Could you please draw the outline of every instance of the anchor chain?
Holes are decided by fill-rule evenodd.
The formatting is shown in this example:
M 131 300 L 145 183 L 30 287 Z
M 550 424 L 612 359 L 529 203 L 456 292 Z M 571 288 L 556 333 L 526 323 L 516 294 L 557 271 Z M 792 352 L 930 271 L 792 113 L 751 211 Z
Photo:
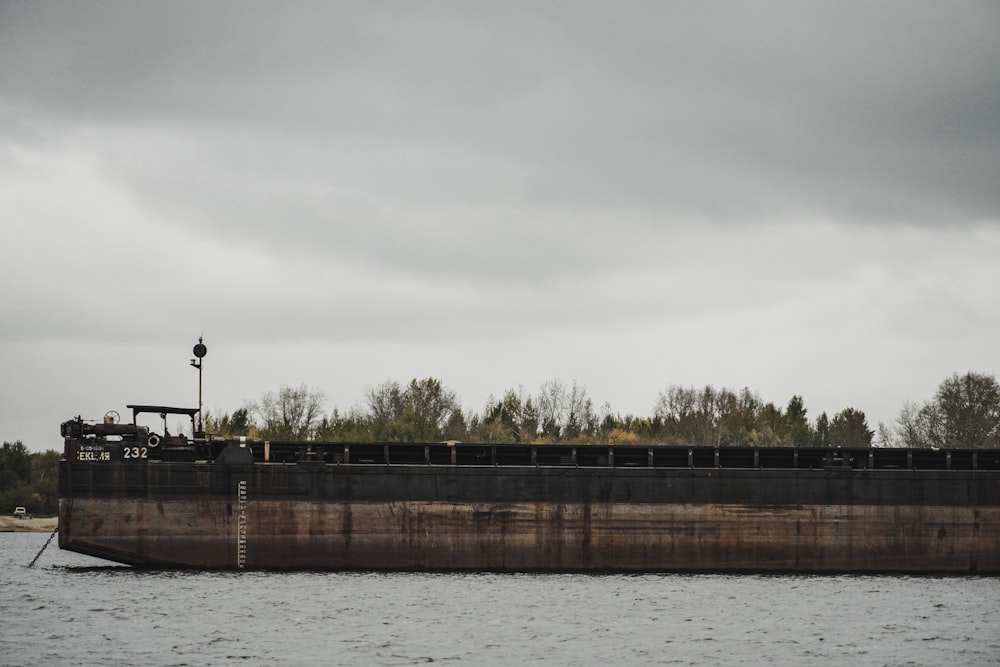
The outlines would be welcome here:
M 51 541 L 56 534 L 58 530 L 58 525 L 49 537 L 45 544 L 38 553 L 28 566 L 30 568 L 32 567 L 44 551 L 48 546 Z

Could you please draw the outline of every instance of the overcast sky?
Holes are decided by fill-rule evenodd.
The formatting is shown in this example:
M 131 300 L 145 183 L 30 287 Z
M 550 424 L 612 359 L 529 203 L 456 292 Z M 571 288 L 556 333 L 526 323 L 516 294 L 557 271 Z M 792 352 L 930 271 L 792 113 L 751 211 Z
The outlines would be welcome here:
M 871 427 L 893 423 L 905 401 L 923 402 L 952 372 L 1000 373 L 1000 6 L 992 2 L 231 2 L 29 2 L 0 1 L 0 440 L 23 440 L 31 450 L 60 449 L 59 423 L 76 415 L 96 419 L 129 403 L 197 405 L 197 372 L 187 366 L 199 334 L 205 337 L 205 408 L 228 413 L 265 391 L 303 384 L 327 392 L 327 411 L 362 405 L 365 390 L 388 379 L 439 378 L 473 411 L 511 387 L 532 393 L 553 377 L 586 385 L 595 405 L 646 417 L 668 385 L 748 387 L 779 406 L 801 394 L 811 419 L 850 407 L 865 411 Z

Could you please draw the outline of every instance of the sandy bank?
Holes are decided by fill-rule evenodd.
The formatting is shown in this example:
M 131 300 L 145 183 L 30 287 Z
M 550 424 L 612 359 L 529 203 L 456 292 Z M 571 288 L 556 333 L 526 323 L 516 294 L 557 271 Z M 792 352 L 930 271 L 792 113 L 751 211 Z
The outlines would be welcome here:
M 52 532 L 56 528 L 58 521 L 57 517 L 24 519 L 18 519 L 3 515 L 0 519 L 0 532 Z

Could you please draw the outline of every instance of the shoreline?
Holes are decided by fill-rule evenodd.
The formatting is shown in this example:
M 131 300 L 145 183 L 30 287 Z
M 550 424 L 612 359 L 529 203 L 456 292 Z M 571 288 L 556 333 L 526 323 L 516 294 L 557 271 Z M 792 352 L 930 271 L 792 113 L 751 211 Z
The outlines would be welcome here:
M 19 519 L 12 517 L 4 516 L 0 518 L 0 532 L 30 532 L 51 533 L 58 527 L 58 517 L 46 517 L 26 519 Z

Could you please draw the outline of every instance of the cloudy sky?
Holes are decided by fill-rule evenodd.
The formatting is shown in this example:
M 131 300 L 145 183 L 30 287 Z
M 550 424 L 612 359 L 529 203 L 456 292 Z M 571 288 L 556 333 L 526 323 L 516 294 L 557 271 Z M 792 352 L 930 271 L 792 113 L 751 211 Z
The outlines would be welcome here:
M 925 401 L 952 372 L 1000 373 L 1000 8 L 993 2 L 315 2 L 25 2 L 0 3 L 0 440 L 23 440 L 33 451 L 61 447 L 57 425 L 78 414 L 91 419 L 130 403 L 197 405 L 197 372 L 188 367 L 192 345 L 205 334 L 205 408 L 230 412 L 265 391 L 304 384 L 327 392 L 327 409 L 360 406 L 366 389 L 389 379 L 439 377 L 473 410 L 481 411 L 489 395 L 520 386 L 533 394 L 546 379 L 576 380 L 615 412 L 650 415 L 658 393 L 670 385 L 748 387 L 779 406 L 801 394 L 812 418 L 851 406 L 891 426 L 905 401 Z

